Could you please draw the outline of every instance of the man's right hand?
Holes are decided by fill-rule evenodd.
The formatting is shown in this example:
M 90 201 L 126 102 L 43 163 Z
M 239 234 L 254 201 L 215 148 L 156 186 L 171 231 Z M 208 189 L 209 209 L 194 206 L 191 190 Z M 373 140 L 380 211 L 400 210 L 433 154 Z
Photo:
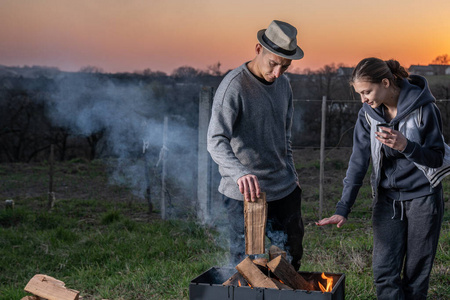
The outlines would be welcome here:
M 260 196 L 260 192 L 261 192 L 258 180 L 256 176 L 251 174 L 247 174 L 239 178 L 237 182 L 240 191 L 244 196 L 244 200 L 247 201 L 255 202 Z

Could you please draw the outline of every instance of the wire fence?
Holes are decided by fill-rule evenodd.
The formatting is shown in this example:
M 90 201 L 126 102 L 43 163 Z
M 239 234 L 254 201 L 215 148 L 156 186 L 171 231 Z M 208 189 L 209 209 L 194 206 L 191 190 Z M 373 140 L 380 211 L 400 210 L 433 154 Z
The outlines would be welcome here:
M 353 129 L 362 103 L 358 100 L 353 100 L 326 100 L 325 138 L 325 148 L 328 149 L 339 147 L 352 147 L 353 143 Z M 292 145 L 294 149 L 305 148 L 319 148 L 321 144 L 320 138 L 322 117 L 322 100 L 316 99 L 306 100 L 294 99 L 294 117 L 292 129 Z M 437 99 L 436 103 L 440 110 L 442 119 L 444 137 L 447 144 L 450 140 L 450 128 L 448 120 L 450 120 L 450 99 Z

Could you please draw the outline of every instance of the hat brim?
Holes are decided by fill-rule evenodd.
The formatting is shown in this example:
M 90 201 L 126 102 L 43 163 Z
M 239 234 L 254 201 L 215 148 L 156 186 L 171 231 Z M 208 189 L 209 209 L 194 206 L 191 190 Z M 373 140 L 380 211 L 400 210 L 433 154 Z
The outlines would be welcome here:
M 277 51 L 268 45 L 262 38 L 266 30 L 267 29 L 263 29 L 259 31 L 258 30 L 257 37 L 258 41 L 264 48 L 273 53 L 279 56 L 287 59 L 296 60 L 302 59 L 304 57 L 304 53 L 302 49 L 298 46 L 297 46 L 295 54 L 291 55 L 287 55 L 283 53 Z

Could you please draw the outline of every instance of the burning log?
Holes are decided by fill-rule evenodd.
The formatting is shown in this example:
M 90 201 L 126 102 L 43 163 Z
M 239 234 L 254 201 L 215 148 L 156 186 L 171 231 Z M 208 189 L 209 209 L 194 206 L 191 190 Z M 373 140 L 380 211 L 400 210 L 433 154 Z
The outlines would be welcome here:
M 268 266 L 273 273 L 284 283 L 294 289 L 309 290 L 315 290 L 314 285 L 303 278 L 285 258 L 281 254 L 279 256 L 269 262 L 268 261 Z
M 259 198 L 254 202 L 244 201 L 244 209 L 245 231 L 246 254 L 261 254 L 265 253 L 265 235 L 267 215 L 267 208 L 266 195 L 263 191 Z
M 223 286 L 246 286 L 248 285 L 247 282 L 243 276 L 238 272 L 237 272 L 234 274 L 227 280 L 223 283 Z
M 50 300 L 79 300 L 79 292 L 65 287 L 65 283 L 52 277 L 45 275 L 37 274 L 29 281 L 24 290 L 37 296 L 43 298 Z
M 326 273 L 327 277 L 333 280 L 328 291 L 323 292 L 317 289 L 311 291 L 301 290 L 292 290 L 252 287 L 248 287 L 245 280 L 241 282 L 241 286 L 236 285 L 224 286 L 223 283 L 231 276 L 239 276 L 234 268 L 221 268 L 214 267 L 201 274 L 191 281 L 189 285 L 189 299 L 194 300 L 208 300 L 212 299 L 219 300 L 228 300 L 232 299 L 239 300 L 259 299 L 274 300 L 300 299 L 305 300 L 340 300 L 345 299 L 345 274 L 339 273 Z M 321 276 L 322 272 L 298 272 L 307 280 L 316 283 L 321 282 L 328 287 L 328 282 L 325 283 Z
M 290 287 L 276 280 L 265 275 L 252 261 L 248 256 L 240 263 L 235 267 L 239 272 L 246 280 L 252 287 L 267 288 L 281 289 L 285 289 L 292 290 Z
M 238 272 L 236 272 L 227 280 L 222 284 L 225 286 L 247 286 L 249 285 L 244 277 Z M 270 271 L 267 265 L 267 261 L 268 262 L 266 258 L 257 258 L 253 260 L 253 264 L 266 276 L 270 273 Z

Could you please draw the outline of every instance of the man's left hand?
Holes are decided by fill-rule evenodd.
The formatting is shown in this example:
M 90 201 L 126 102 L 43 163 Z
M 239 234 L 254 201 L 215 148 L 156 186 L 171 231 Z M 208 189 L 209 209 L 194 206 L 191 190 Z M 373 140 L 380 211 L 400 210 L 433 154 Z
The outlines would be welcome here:
M 237 182 L 240 191 L 244 196 L 244 200 L 247 201 L 255 202 L 260 196 L 260 192 L 261 192 L 258 180 L 256 176 L 251 174 L 247 174 L 239 178 Z

